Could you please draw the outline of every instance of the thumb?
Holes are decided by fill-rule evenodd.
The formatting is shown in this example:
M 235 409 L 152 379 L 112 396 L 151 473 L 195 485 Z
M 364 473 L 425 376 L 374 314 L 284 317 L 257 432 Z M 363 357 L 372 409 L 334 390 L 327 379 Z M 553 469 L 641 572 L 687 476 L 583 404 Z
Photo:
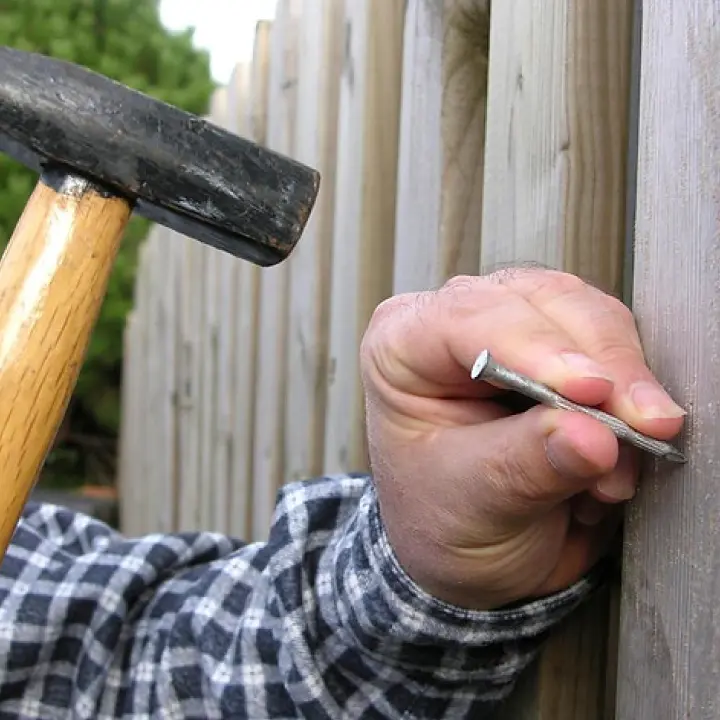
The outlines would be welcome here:
M 447 469 L 433 468 L 436 477 L 463 477 L 462 502 L 471 504 L 484 515 L 526 517 L 542 513 L 579 493 L 590 490 L 598 479 L 609 474 L 618 462 L 618 442 L 611 430 L 596 420 L 583 414 L 538 406 L 522 413 L 478 425 L 447 429 L 440 434 L 443 452 L 423 454 L 425 458 L 437 457 L 439 463 L 451 463 Z

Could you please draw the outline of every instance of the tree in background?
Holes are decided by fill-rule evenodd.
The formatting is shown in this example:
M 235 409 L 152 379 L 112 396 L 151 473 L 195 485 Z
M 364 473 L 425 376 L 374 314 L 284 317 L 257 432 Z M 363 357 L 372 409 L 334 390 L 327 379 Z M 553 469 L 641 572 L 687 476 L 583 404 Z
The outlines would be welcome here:
M 0 0 L 0 44 L 74 62 L 193 113 L 205 114 L 213 88 L 207 53 L 194 48 L 192 30 L 174 35 L 160 23 L 158 0 Z M 149 223 L 138 217 L 133 217 L 120 250 L 104 304 L 97 324 L 64 427 L 64 439 L 48 458 L 42 478 L 42 483 L 58 486 L 113 478 L 119 422 L 122 357 L 122 336 L 126 315 L 131 307 L 138 246 L 147 233 Z M 0 247 L 3 251 L 37 180 L 36 174 L 0 154 Z

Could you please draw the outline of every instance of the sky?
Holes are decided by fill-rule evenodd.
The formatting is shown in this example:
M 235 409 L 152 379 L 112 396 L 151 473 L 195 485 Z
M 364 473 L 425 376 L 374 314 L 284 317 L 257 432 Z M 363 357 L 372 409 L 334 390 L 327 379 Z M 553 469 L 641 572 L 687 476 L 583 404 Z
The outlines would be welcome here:
M 223 84 L 228 81 L 235 65 L 239 62 L 251 58 L 256 24 L 259 19 L 270 19 L 274 17 L 277 0 L 161 0 L 160 9 L 162 22 L 172 30 L 181 30 L 191 26 L 195 28 L 195 45 L 209 51 L 211 58 L 211 68 L 214 79 Z

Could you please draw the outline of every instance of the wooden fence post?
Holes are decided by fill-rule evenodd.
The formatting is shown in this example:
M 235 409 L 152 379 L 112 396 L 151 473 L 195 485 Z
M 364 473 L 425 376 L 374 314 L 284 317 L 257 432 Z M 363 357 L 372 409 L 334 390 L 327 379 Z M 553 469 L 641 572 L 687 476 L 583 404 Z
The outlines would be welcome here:
M 405 0 L 345 0 L 344 54 L 342 70 L 338 127 L 335 211 L 333 242 L 328 391 L 323 469 L 327 473 L 368 470 L 362 389 L 359 373 L 359 347 L 366 326 L 376 305 L 391 294 L 395 223 L 395 206 L 402 65 L 402 44 Z
M 332 240 L 334 212 L 338 101 L 343 45 L 343 4 L 335 0 L 304 0 L 299 26 L 298 95 L 302 100 L 297 106 L 295 157 L 321 173 L 320 191 L 301 241 L 288 262 L 289 282 L 289 310 L 287 380 L 287 401 L 285 411 L 285 482 L 322 474 L 327 382 Z
M 200 325 L 199 345 L 197 349 L 201 370 L 201 393 L 198 399 L 199 403 L 199 513 L 201 528 L 209 530 L 219 529 L 215 515 L 214 499 L 217 493 L 215 464 L 216 460 L 216 440 L 218 392 L 218 343 L 220 319 L 219 315 L 217 278 L 219 264 L 221 260 L 219 250 L 203 244 L 201 248 L 204 269 L 203 290 L 199 298 L 202 315 Z M 223 127 L 227 97 L 227 88 L 221 87 L 214 92 L 211 101 L 209 114 L 206 120 Z
M 121 423 L 118 444 L 118 465 L 117 484 L 119 503 L 119 530 L 127 535 L 134 534 L 134 516 L 137 505 L 135 501 L 135 479 L 137 475 L 137 449 L 135 435 L 135 422 L 140 413 L 137 403 L 137 371 L 138 367 L 137 354 L 138 350 L 137 331 L 137 311 L 134 307 L 127 315 L 123 336 L 123 357 L 121 411 Z
M 176 301 L 175 293 L 176 269 L 175 234 L 166 227 L 156 225 L 150 239 L 154 246 L 155 256 L 151 266 L 152 280 L 151 292 L 153 299 L 152 332 L 155 348 L 152 354 L 155 360 L 149 380 L 151 387 L 150 400 L 155 421 L 148 436 L 154 440 L 149 452 L 152 456 L 155 467 L 155 485 L 151 504 L 154 509 L 150 532 L 173 532 L 177 523 L 176 468 L 175 461 L 176 439 L 176 419 L 175 396 L 177 378 L 176 349 Z
M 202 392 L 202 377 L 201 350 L 202 336 L 205 250 L 197 241 L 175 234 L 174 239 L 183 246 L 179 259 L 179 269 L 183 290 L 181 297 L 182 350 L 180 364 L 178 433 L 179 441 L 179 487 L 178 528 L 183 531 L 201 530 L 203 526 L 200 511 L 200 496 L 203 491 L 200 458 L 200 438 L 201 426 L 200 407 Z
M 610 0 L 600 3 L 589 0 L 517 0 L 492 4 L 484 203 L 481 262 L 482 271 L 532 261 L 571 271 L 617 295 L 622 295 L 632 27 L 632 0 Z M 614 680 L 613 668 L 608 672 L 609 605 L 606 591 L 582 608 L 552 637 L 537 663 L 526 676 L 504 712 L 506 720 L 596 720 L 613 716 L 607 685 Z
M 256 369 L 257 391 L 255 413 L 253 464 L 252 520 L 251 535 L 253 540 L 266 540 L 279 486 L 284 482 L 284 431 L 287 360 L 288 290 L 288 263 L 283 263 L 277 266 L 261 269 L 260 276 L 258 351 Z M 295 120 L 297 101 L 297 27 L 302 0 L 279 0 L 271 34 L 268 100 L 268 128 L 267 143 L 270 148 L 290 156 L 294 155 Z
M 681 467 L 647 462 L 638 494 L 627 515 L 622 595 L 617 720 L 708 720 L 720 714 L 720 630 L 717 619 L 720 554 L 720 177 L 720 6 L 716 0 L 666 0 L 661 3 L 643 1 L 637 207 L 633 307 L 649 365 L 688 414 L 681 444 L 689 462 Z
M 253 453 L 256 400 L 256 370 L 259 308 L 259 268 L 247 261 L 239 261 L 235 266 L 236 302 L 234 316 L 234 337 L 235 353 L 233 395 L 233 413 L 230 514 L 229 532 L 245 540 L 250 537 L 253 501 Z M 267 105 L 271 23 L 263 20 L 256 27 L 252 64 L 250 68 L 244 106 L 234 113 L 236 132 L 260 144 L 265 144 L 267 131 Z
M 211 330 L 215 355 L 214 376 L 212 386 L 215 395 L 211 399 L 212 424 L 210 431 L 208 453 L 211 459 L 209 475 L 204 478 L 203 493 L 208 497 L 210 521 L 207 529 L 226 533 L 230 531 L 231 517 L 231 475 L 233 444 L 234 373 L 236 363 L 245 358 L 235 356 L 236 346 L 234 341 L 235 321 L 234 315 L 237 305 L 237 275 L 236 266 L 242 261 L 227 254 L 213 249 L 208 255 L 206 271 L 208 286 L 213 288 L 209 300 L 213 307 L 212 313 L 214 326 Z M 234 132 L 247 95 L 248 65 L 240 64 L 235 67 L 225 91 L 216 95 L 211 117 L 212 121 L 223 128 Z
M 152 426 L 148 398 L 151 380 L 148 370 L 150 343 L 150 334 L 148 329 L 149 281 L 148 277 L 150 270 L 149 261 L 152 247 L 147 238 L 139 249 L 135 294 L 135 305 L 138 323 L 136 328 L 137 364 L 136 386 L 138 415 L 135 431 L 136 474 L 133 480 L 135 491 L 134 496 L 137 504 L 134 509 L 135 534 L 146 533 L 150 524 L 153 477 L 147 450 L 149 445 L 148 432 Z
M 489 3 L 482 0 L 444 0 L 440 2 L 409 0 L 405 19 L 402 106 L 393 292 L 398 293 L 432 289 L 456 274 L 475 274 L 479 265 L 482 211 L 489 26 Z

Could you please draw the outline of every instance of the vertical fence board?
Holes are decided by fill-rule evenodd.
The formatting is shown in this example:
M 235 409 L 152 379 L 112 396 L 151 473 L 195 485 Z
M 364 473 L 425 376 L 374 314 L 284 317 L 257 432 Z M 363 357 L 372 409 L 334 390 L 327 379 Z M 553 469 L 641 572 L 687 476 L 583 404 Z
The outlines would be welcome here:
M 240 260 L 224 252 L 214 251 L 208 255 L 207 280 L 212 287 L 208 300 L 213 306 L 213 328 L 212 333 L 215 357 L 212 405 L 213 417 L 209 452 L 211 456 L 210 473 L 207 486 L 204 491 L 208 496 L 210 523 L 208 529 L 226 533 L 230 531 L 230 516 L 231 482 L 234 379 L 233 375 L 235 360 L 234 316 L 237 296 L 236 267 Z M 248 69 L 246 63 L 235 66 L 227 87 L 216 93 L 211 110 L 211 120 L 220 127 L 234 132 L 236 128 L 236 115 L 241 112 L 246 90 Z
M 253 495 L 251 536 L 254 541 L 266 538 L 275 504 L 277 491 L 283 481 L 284 417 L 287 363 L 288 290 L 288 264 L 283 263 L 277 266 L 263 269 L 260 274 L 258 357 L 256 366 L 257 388 L 253 458 Z M 297 26 L 302 0 L 280 0 L 271 33 L 268 103 L 267 145 L 276 151 L 292 156 L 294 151 L 294 127 L 297 99 Z
M 137 403 L 137 371 L 139 367 L 137 356 L 139 345 L 137 341 L 137 311 L 134 307 L 127 315 L 123 336 L 123 362 L 121 396 L 121 411 L 118 447 L 118 465 L 117 486 L 119 502 L 119 530 L 128 535 L 134 534 L 134 512 L 137 505 L 135 498 L 135 488 L 137 447 L 134 424 L 140 413 Z
M 200 298 L 202 317 L 200 325 L 200 344 L 198 348 L 201 370 L 201 390 L 199 398 L 199 455 L 200 459 L 198 473 L 200 526 L 205 529 L 214 529 L 214 510 L 213 497 L 215 493 L 214 481 L 216 409 L 217 401 L 217 294 L 216 273 L 219 251 L 211 247 L 203 245 L 200 249 L 203 256 L 203 294 Z
M 332 278 L 326 440 L 323 465 L 325 472 L 361 471 L 368 469 L 363 398 L 359 370 L 359 348 L 363 332 L 376 305 L 391 294 L 395 223 L 395 208 L 405 2 L 401 0 L 347 0 L 345 4 L 345 53 L 342 69 L 337 147 L 335 218 L 333 236 Z
M 155 319 L 153 331 L 157 360 L 151 380 L 156 385 L 156 440 L 152 452 L 155 459 L 157 476 L 154 503 L 155 510 L 152 531 L 171 532 L 176 529 L 176 499 L 174 483 L 175 473 L 175 404 L 174 400 L 176 384 L 175 339 L 175 317 L 176 309 L 174 293 L 175 271 L 175 255 L 171 246 L 174 239 L 171 230 L 157 225 L 154 229 L 155 256 L 153 284 L 155 295 Z
M 455 274 L 475 274 L 479 265 L 482 208 L 489 23 L 489 3 L 475 0 L 409 0 L 405 25 L 396 243 L 394 270 L 394 293 L 412 292 L 436 287 Z
M 200 514 L 201 473 L 200 460 L 200 400 L 202 393 L 201 357 L 203 305 L 201 301 L 204 291 L 204 269 L 205 251 L 198 242 L 182 236 L 175 236 L 176 240 L 184 245 L 181 262 L 183 291 L 182 295 L 183 353 L 182 357 L 179 432 L 181 447 L 179 511 L 179 530 L 188 531 L 203 529 Z
M 620 296 L 622 292 L 628 111 L 633 7 L 631 0 L 610 0 L 606 2 L 555 0 L 541 3 L 519 0 L 512 3 L 493 3 L 491 21 L 485 188 L 482 236 L 481 268 L 486 271 L 501 265 L 532 261 L 572 271 Z M 604 591 L 571 618 L 552 638 L 504 712 L 507 719 L 573 720 L 612 717 L 606 693 L 606 669 L 608 661 L 608 595 Z
M 202 316 L 201 323 L 200 343 L 198 351 L 201 368 L 201 392 L 199 398 L 199 473 L 197 481 L 199 486 L 199 514 L 201 527 L 210 530 L 219 529 L 215 498 L 223 492 L 217 485 L 218 479 L 216 472 L 217 451 L 216 446 L 217 439 L 218 373 L 218 353 L 220 320 L 218 276 L 220 265 L 224 259 L 219 250 L 203 244 L 200 249 L 203 254 L 204 281 L 203 285 L 204 291 L 200 298 Z M 206 119 L 216 125 L 223 127 L 227 101 L 227 88 L 221 87 L 216 90 L 212 96 L 209 115 Z
M 285 480 L 290 481 L 318 475 L 322 472 L 327 375 L 330 278 L 334 208 L 338 98 L 343 46 L 342 4 L 334 0 L 304 0 L 299 27 L 298 94 L 302 99 L 297 108 L 295 158 L 319 170 L 322 180 L 319 194 L 301 241 L 289 261 L 289 302 L 287 400 L 284 423 L 288 431 L 285 435 Z
M 492 17 L 490 89 L 486 167 L 486 191 L 483 236 L 488 239 L 481 256 L 484 269 L 523 260 L 534 260 L 576 273 L 618 295 L 622 292 L 628 116 L 633 6 L 631 0 L 610 0 L 604 3 L 557 1 L 542 3 L 520 0 L 494 6 Z
M 212 492 L 212 505 L 213 529 L 227 533 L 232 532 L 234 524 L 232 500 L 234 490 L 233 465 L 236 394 L 236 365 L 246 360 L 245 356 L 238 352 L 236 337 L 236 324 L 237 302 L 240 297 L 239 278 L 239 265 L 244 262 L 225 253 L 218 253 L 215 257 L 216 308 L 217 324 L 217 363 L 214 453 Z M 245 114 L 249 79 L 249 63 L 241 63 L 235 67 L 227 87 L 223 106 L 216 108 L 214 119 L 218 124 L 236 134 L 240 127 L 240 118 Z
M 249 262 L 241 261 L 236 264 L 236 305 L 234 309 L 235 332 L 234 337 L 235 349 L 233 407 L 233 449 L 231 469 L 230 532 L 243 539 L 250 538 L 254 465 L 253 458 L 254 428 L 256 400 L 256 359 L 258 335 L 259 301 L 259 269 Z M 269 66 L 271 23 L 265 20 L 257 24 L 255 37 L 252 66 L 249 73 L 246 104 L 235 114 L 236 132 L 261 144 L 265 144 L 267 133 L 267 102 L 269 82 Z
M 138 275 L 136 283 L 136 294 L 135 301 L 139 323 L 137 329 L 138 354 L 139 362 L 137 390 L 139 397 L 138 408 L 140 412 L 137 425 L 137 460 L 136 497 L 138 504 L 135 509 L 134 519 L 137 534 L 146 532 L 151 523 L 151 499 L 153 479 L 148 450 L 152 443 L 148 437 L 152 424 L 148 399 L 151 382 L 149 363 L 150 350 L 148 320 L 149 292 L 149 283 L 148 279 L 149 269 L 148 263 L 151 249 L 148 237 L 139 249 Z
M 716 718 L 720 713 L 720 631 L 717 621 L 720 539 L 718 517 L 720 506 L 720 372 L 720 82 L 717 69 L 720 62 L 720 6 L 716 0 L 668 0 L 662 3 L 643 2 L 642 59 L 633 307 L 649 365 L 688 414 L 681 444 L 689 460 L 682 468 L 647 462 L 637 499 L 631 504 L 626 525 L 618 682 L 617 720 L 668 720 Z

